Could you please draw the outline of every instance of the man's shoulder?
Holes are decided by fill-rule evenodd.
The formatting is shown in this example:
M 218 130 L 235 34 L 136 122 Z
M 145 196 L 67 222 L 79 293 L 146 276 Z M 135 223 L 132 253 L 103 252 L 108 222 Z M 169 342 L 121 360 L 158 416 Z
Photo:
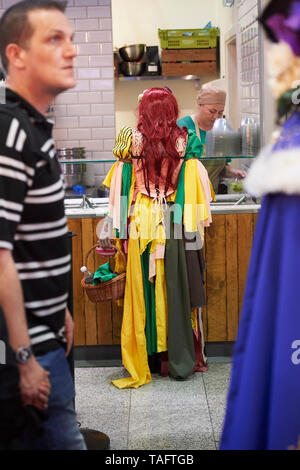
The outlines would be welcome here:
M 0 104 L 0 119 L 1 131 L 3 134 L 3 130 L 10 128 L 12 122 L 18 122 L 20 126 L 26 127 L 30 124 L 30 120 L 27 114 L 19 107 L 14 103 L 6 103 L 4 104 Z
M 30 145 L 32 132 L 30 120 L 27 114 L 17 106 L 13 106 L 10 104 L 1 104 L 0 107 L 0 146 L 2 150 L 7 149 L 14 150 L 18 152 L 25 151 L 29 149 L 28 145 Z
M 18 107 L 12 105 L 8 103 L 1 103 L 0 106 L 0 117 L 1 121 L 5 120 L 6 119 L 12 119 L 17 113 L 16 108 Z

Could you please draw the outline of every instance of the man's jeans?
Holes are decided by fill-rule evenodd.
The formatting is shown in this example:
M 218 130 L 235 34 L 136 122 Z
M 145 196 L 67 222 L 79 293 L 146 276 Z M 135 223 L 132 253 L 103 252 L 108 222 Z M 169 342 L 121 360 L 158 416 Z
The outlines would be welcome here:
M 45 431 L 39 436 L 33 435 L 27 431 L 25 433 L 25 443 L 27 448 L 36 450 L 40 449 L 53 450 L 86 450 L 85 442 L 79 430 L 74 409 L 73 402 L 75 391 L 73 381 L 65 354 L 64 350 L 61 348 L 41 356 L 37 356 L 36 359 L 42 367 L 50 372 L 49 378 L 51 385 L 51 392 L 49 396 L 48 408 L 45 412 L 47 416 L 44 422 Z

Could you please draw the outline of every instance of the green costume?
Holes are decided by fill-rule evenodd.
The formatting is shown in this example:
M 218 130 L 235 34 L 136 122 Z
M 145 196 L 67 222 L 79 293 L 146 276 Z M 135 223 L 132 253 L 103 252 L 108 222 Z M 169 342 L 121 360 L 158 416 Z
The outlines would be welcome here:
M 216 194 L 218 191 L 218 187 L 220 178 L 225 175 L 225 168 L 226 164 L 232 160 L 230 159 L 221 159 L 213 160 L 215 159 L 208 160 L 202 159 L 201 161 L 205 167 L 208 173 L 209 178 L 212 184 L 213 188 Z M 178 127 L 187 127 L 188 130 L 191 130 L 197 133 L 194 121 L 191 116 L 185 116 L 177 121 Z M 204 151 L 203 156 L 205 156 L 206 132 L 199 128 L 200 136 L 200 140 L 204 147 Z

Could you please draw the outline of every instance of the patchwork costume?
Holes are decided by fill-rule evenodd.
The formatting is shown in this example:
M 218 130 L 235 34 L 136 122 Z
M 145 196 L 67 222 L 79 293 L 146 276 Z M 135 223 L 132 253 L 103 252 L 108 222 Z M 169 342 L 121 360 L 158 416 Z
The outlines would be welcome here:
M 203 281 L 205 266 L 202 248 L 204 232 L 204 227 L 211 223 L 210 203 L 211 191 L 207 172 L 199 160 L 203 152 L 203 148 L 195 133 L 189 131 L 187 139 L 180 137 L 177 141 L 177 150 L 180 157 L 173 173 L 170 189 L 163 189 L 163 182 L 167 169 L 168 162 L 162 158 L 160 180 L 155 184 L 146 182 L 143 171 L 141 152 L 143 136 L 136 130 L 123 126 L 117 139 L 113 152 L 118 160 L 111 169 L 104 182 L 110 189 L 110 214 L 116 234 L 118 246 L 123 248 L 127 255 L 126 281 L 121 339 L 122 359 L 130 377 L 113 381 L 118 388 L 138 387 L 152 381 L 147 357 L 161 352 L 162 368 L 162 375 L 170 375 L 178 379 L 184 379 L 195 370 L 206 370 L 203 342 L 201 315 L 198 308 L 205 304 Z M 122 259 L 117 255 L 116 270 L 121 269 Z

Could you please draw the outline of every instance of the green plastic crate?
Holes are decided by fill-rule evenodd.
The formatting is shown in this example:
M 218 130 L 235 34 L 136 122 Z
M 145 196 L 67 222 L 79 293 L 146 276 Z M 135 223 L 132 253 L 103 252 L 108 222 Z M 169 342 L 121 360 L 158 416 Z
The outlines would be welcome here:
M 217 44 L 217 38 L 219 35 L 219 28 L 208 28 L 206 29 L 192 29 L 164 30 L 158 29 L 158 35 L 160 40 L 160 44 L 162 49 L 181 49 L 212 48 L 216 48 Z

